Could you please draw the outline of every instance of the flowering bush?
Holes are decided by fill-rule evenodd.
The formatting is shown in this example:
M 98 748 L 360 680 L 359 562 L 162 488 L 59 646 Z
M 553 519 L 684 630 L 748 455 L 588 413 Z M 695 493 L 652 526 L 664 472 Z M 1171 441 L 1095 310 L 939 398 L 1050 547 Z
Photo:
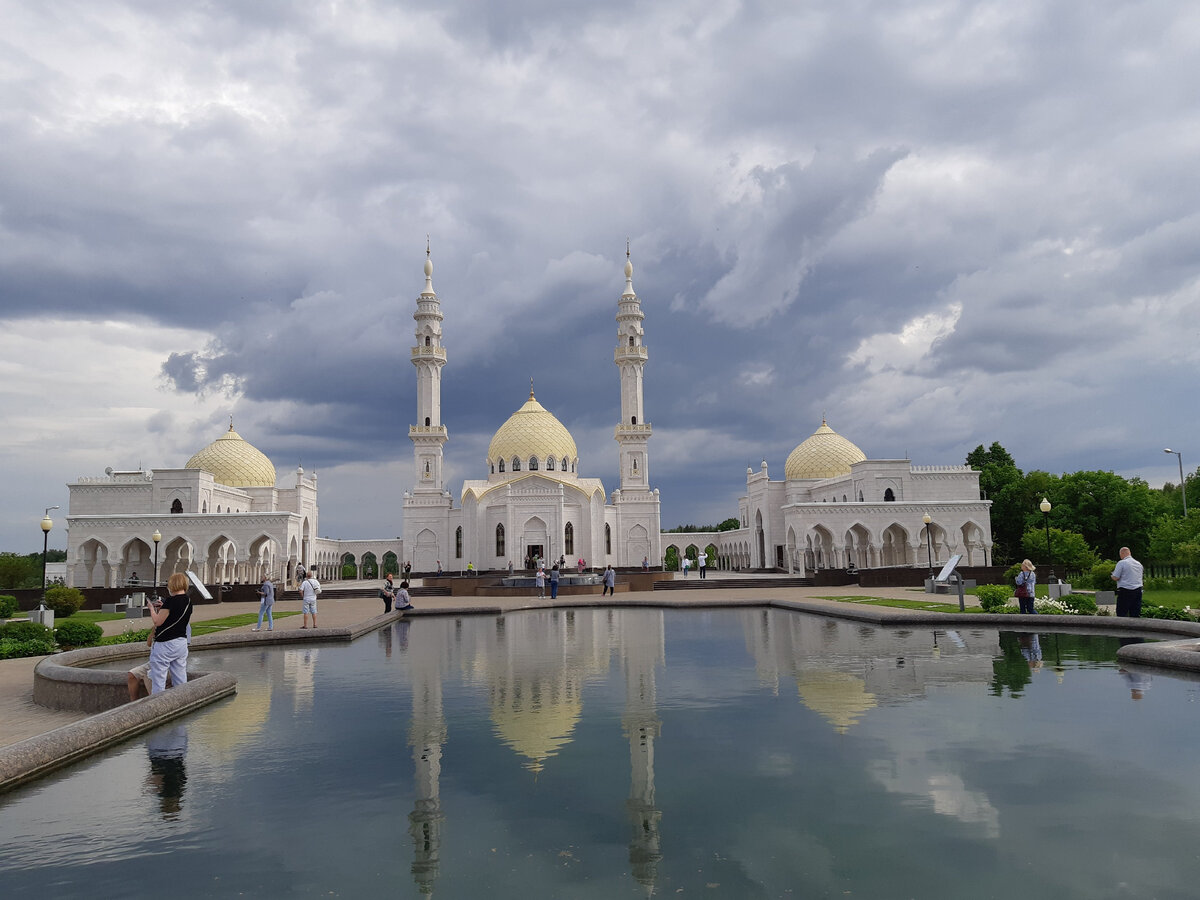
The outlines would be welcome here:
M 987 613 L 996 613 L 1001 612 L 1013 594 L 1006 585 L 980 585 L 974 590 L 982 610 Z
M 1057 600 L 1046 598 L 1040 598 L 1034 600 L 1034 608 L 1036 612 L 1040 614 L 1059 615 L 1069 614 L 1071 612 L 1065 604 Z

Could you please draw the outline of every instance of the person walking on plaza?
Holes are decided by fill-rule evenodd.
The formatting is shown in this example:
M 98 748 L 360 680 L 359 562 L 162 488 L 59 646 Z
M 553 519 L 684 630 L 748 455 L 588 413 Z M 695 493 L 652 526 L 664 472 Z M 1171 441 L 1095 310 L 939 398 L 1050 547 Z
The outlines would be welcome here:
M 265 614 L 268 624 L 268 631 L 273 631 L 273 605 L 275 598 L 275 588 L 269 576 L 264 576 L 262 583 L 257 592 L 260 597 L 260 607 L 257 626 L 252 630 L 256 632 L 261 631 L 263 620 Z
M 302 603 L 303 624 L 300 629 L 307 629 L 309 616 L 312 616 L 312 628 L 317 629 L 317 597 L 322 589 L 320 584 L 314 575 L 308 575 L 301 584 L 300 588 Z
M 535 577 L 535 585 L 538 591 L 538 598 L 544 598 L 545 578 L 545 570 L 540 567 L 537 570 Z
M 393 580 L 393 576 L 390 572 L 385 575 L 385 581 L 380 590 L 379 595 L 380 599 L 384 601 L 385 614 L 392 611 L 392 605 L 396 595 L 396 592 Z
M 649 572 L 649 563 L 648 556 L 644 556 L 642 563 L 643 572 Z
M 698 556 L 698 560 L 699 578 L 703 580 L 706 576 L 706 567 L 707 555 L 705 550 L 700 550 Z
M 550 572 L 550 577 L 551 599 L 556 599 L 558 591 L 560 575 L 559 565 L 555 562 Z
M 186 683 L 188 650 L 187 631 L 193 607 L 187 594 L 190 582 L 186 574 L 176 571 L 168 580 L 169 597 L 153 605 L 150 615 L 155 631 L 155 638 L 150 654 L 149 669 L 152 685 L 151 693 L 156 694 L 164 691 L 169 673 L 173 687 Z
M 615 591 L 615 571 L 610 563 L 603 574 L 603 580 L 604 588 L 602 592 L 602 597 L 606 594 L 612 596 Z
M 1122 547 L 1119 552 L 1120 558 L 1111 576 L 1116 583 L 1116 616 L 1121 617 L 1140 618 L 1143 587 L 1143 565 L 1132 557 L 1129 547 Z
M 1015 579 L 1015 594 L 1018 600 L 1020 612 L 1024 614 L 1035 614 L 1034 600 L 1036 581 L 1035 567 L 1029 559 L 1025 559 L 1021 564 L 1021 569 Z

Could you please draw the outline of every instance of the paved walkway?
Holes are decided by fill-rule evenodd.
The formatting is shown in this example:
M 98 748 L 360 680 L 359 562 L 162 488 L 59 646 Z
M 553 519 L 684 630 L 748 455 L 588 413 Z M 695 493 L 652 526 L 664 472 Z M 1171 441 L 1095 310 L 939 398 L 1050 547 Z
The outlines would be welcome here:
M 86 718 L 87 713 L 51 710 L 33 703 L 33 671 L 42 657 L 0 661 L 0 748 Z M 731 589 L 727 590 L 702 589 L 619 593 L 612 598 L 612 605 L 659 600 L 675 603 L 726 601 L 753 604 L 774 599 L 813 600 L 828 597 L 852 597 L 895 598 L 956 604 L 956 596 L 940 595 L 932 597 L 910 588 L 864 589 L 852 585 L 836 587 Z M 561 597 L 555 602 L 536 598 L 490 597 L 469 598 L 453 597 L 415 597 L 420 609 L 457 609 L 474 604 L 507 610 L 553 606 L 568 606 L 575 602 L 595 603 L 596 596 Z M 319 601 L 319 624 L 323 627 L 353 626 L 383 612 L 382 602 L 373 596 L 354 599 L 323 599 Z M 258 602 L 199 605 L 194 608 L 192 622 L 199 622 L 245 613 L 257 614 Z M 130 627 L 141 628 L 146 620 L 114 620 L 100 624 L 106 634 L 118 634 Z M 302 616 L 296 615 L 276 620 L 275 629 L 285 631 L 301 628 Z M 299 600 L 282 600 L 275 603 L 275 612 L 300 612 Z M 254 625 L 246 625 L 230 631 L 249 631 Z M 714 572 L 707 580 L 716 582 L 721 576 Z M 967 596 L 968 604 L 974 605 L 974 596 Z M 367 588 L 373 593 L 376 587 L 372 581 Z

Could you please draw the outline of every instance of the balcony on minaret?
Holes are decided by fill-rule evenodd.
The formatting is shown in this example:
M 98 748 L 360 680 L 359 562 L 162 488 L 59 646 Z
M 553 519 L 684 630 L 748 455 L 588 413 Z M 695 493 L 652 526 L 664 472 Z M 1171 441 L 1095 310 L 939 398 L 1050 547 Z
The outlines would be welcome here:
M 411 356 L 414 362 L 420 360 L 426 360 L 446 362 L 446 352 L 443 346 L 416 346 L 411 348 Z
M 618 363 L 622 362 L 639 360 L 644 361 L 648 359 L 648 348 L 643 345 L 628 346 L 622 345 L 618 345 L 615 350 L 614 357 L 614 362 Z
M 642 438 L 649 437 L 652 433 L 652 427 L 651 423 L 644 423 L 642 424 L 620 424 L 615 427 L 614 437 L 617 441 L 623 438 Z
M 430 425 L 426 426 L 410 425 L 409 432 L 410 438 L 423 437 L 432 437 L 446 439 L 448 435 L 447 430 L 445 425 Z

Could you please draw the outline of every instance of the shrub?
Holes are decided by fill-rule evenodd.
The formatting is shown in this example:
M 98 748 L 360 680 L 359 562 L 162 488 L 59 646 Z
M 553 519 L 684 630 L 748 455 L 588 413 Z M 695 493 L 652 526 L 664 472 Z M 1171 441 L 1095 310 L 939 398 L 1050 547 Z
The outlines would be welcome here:
M 1090 574 L 1093 589 L 1106 591 L 1113 590 L 1114 583 L 1111 578 L 1112 572 L 1116 565 L 1115 561 L 1103 561 L 1091 567 Z
M 1061 601 L 1071 614 L 1086 615 L 1097 615 L 1098 608 L 1094 598 L 1088 595 L 1070 594 L 1061 598 Z
M 118 635 L 107 636 L 100 639 L 98 643 L 101 645 L 110 645 L 132 643 L 143 643 L 148 639 L 149 633 L 149 629 L 142 629 L 133 631 L 128 630 Z
M 1149 577 L 1144 579 L 1144 589 L 1148 591 L 1167 590 L 1171 588 L 1172 584 L 1170 579 L 1163 577 Z
M 976 596 L 983 611 L 989 613 L 1001 611 L 1012 596 L 1012 592 L 1006 585 L 980 585 L 975 588 Z
M 68 618 L 80 609 L 85 601 L 85 597 L 78 589 L 62 586 L 56 586 L 48 589 L 45 595 L 45 605 L 55 613 L 56 618 Z
M 1047 598 L 1040 598 L 1034 600 L 1034 608 L 1037 613 L 1049 615 L 1061 615 L 1068 614 L 1069 611 L 1065 604 L 1058 600 Z
M 1141 617 L 1165 620 L 1184 621 L 1195 621 L 1195 618 L 1187 611 L 1170 607 L 1159 606 L 1152 604 L 1143 603 L 1141 610 Z
M 57 649 L 53 641 L 41 640 L 8 640 L 0 638 L 0 659 L 12 659 L 53 654 Z
M 1015 582 L 1015 578 L 1021 572 L 1021 562 L 1015 563 L 1006 570 L 1003 577 L 1004 577 L 1005 582 L 1011 584 Z
M 13 617 L 19 610 L 19 604 L 15 597 L 10 595 L 0 595 L 0 619 L 5 619 Z
M 99 625 L 82 621 L 67 621 L 55 628 L 55 635 L 59 646 L 75 648 L 92 646 L 98 643 L 103 635 L 103 631 Z
M 19 641 L 44 641 L 53 643 L 54 637 L 52 630 L 38 623 L 29 621 L 18 621 L 0 625 L 0 640 Z

